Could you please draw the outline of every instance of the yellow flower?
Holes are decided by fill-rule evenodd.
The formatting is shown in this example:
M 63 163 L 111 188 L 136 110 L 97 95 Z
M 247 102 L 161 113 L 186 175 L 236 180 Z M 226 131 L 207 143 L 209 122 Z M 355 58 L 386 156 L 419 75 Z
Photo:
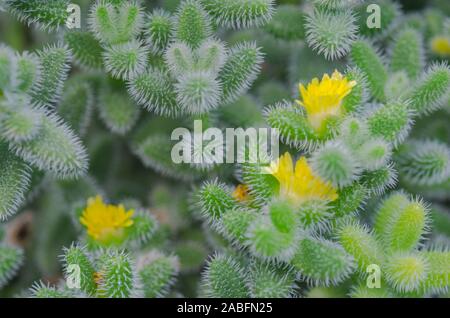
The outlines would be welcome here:
M 434 53 L 441 56 L 450 56 L 450 38 L 445 36 L 437 36 L 432 39 L 431 44 L 431 48 Z
M 333 201 L 337 199 L 338 195 L 335 188 L 329 183 L 314 175 L 312 170 L 308 164 L 305 157 L 302 157 L 296 162 L 295 169 L 290 154 L 287 152 L 276 161 L 271 163 L 270 167 L 267 168 L 269 173 L 270 173 L 279 181 L 280 187 L 280 195 L 297 203 L 299 203 L 311 200 L 318 200 Z
M 342 112 L 341 105 L 343 100 L 351 91 L 353 87 L 357 84 L 356 81 L 350 81 L 336 70 L 335 70 L 331 77 L 327 74 L 324 74 L 320 82 L 318 78 L 314 78 L 306 87 L 301 84 L 299 86 L 299 90 L 303 101 L 297 100 L 296 102 L 305 108 L 309 122 L 315 130 L 320 131 L 323 127 L 324 120 L 325 120 L 331 116 L 339 116 Z
M 250 198 L 249 190 L 248 186 L 247 186 L 243 184 L 239 184 L 235 189 L 233 193 L 233 196 L 237 201 L 242 202 L 248 201 Z
M 94 198 L 89 198 L 87 206 L 80 217 L 80 221 L 87 229 L 88 235 L 96 241 L 105 244 L 122 240 L 124 237 L 124 229 L 131 226 L 134 221 L 130 218 L 135 214 L 133 210 L 126 211 L 123 205 L 109 205 L 104 203 L 101 196 L 98 195 Z

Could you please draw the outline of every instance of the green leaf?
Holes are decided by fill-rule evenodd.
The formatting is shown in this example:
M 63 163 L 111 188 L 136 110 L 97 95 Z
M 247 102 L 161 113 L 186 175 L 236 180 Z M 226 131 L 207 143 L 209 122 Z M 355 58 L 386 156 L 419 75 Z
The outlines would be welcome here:
M 174 27 L 173 18 L 171 14 L 162 9 L 155 9 L 152 13 L 147 16 L 147 21 L 145 24 L 145 33 L 147 40 L 147 42 L 150 46 L 153 53 L 158 54 L 162 54 L 166 49 L 172 36 Z
M 92 263 L 88 256 L 87 256 L 85 248 L 80 246 L 73 245 L 69 248 L 65 248 L 63 257 L 64 263 L 63 265 L 64 269 L 65 275 L 71 274 L 71 266 L 78 266 L 79 270 L 80 278 L 80 286 L 81 290 L 87 294 L 92 296 L 96 294 L 97 286 L 95 280 L 95 275 L 96 273 Z
M 145 72 L 145 69 L 147 65 L 148 55 L 148 48 L 144 46 L 142 42 L 138 40 L 132 40 L 128 42 L 113 45 L 107 48 L 103 54 L 103 61 L 105 68 L 114 78 L 119 79 L 128 80 L 137 76 Z
M 422 201 L 410 199 L 400 192 L 391 196 L 383 202 L 378 211 L 375 222 L 375 229 L 381 240 L 385 248 L 390 251 L 408 251 L 416 247 L 419 243 L 427 228 L 429 221 L 428 209 Z
M 99 295 L 108 298 L 128 298 L 132 296 L 134 285 L 134 275 L 130 256 L 124 252 L 112 250 L 101 255 L 99 275 L 100 277 L 98 290 Z
M 166 256 L 156 251 L 152 251 L 139 257 L 137 261 L 137 268 L 138 274 L 143 286 L 142 287 L 145 297 L 149 298 L 162 297 L 166 296 L 170 287 L 174 282 L 179 270 L 179 262 L 177 258 L 173 256 Z
M 358 270 L 364 275 L 366 274 L 367 267 L 372 264 L 380 266 L 384 255 L 381 247 L 374 235 L 366 226 L 362 225 L 355 221 L 345 223 L 338 227 L 336 235 L 338 241 L 349 254 L 353 256 L 358 266 Z
M 100 0 L 93 6 L 89 14 L 89 23 L 90 29 L 98 41 L 107 44 L 122 44 L 135 38 L 141 31 L 143 27 L 143 10 L 136 1 L 125 1 L 113 4 Z
M 102 56 L 104 54 L 104 50 L 100 44 L 90 32 L 80 31 L 71 31 L 65 33 L 64 38 L 65 43 L 67 43 L 68 47 L 72 52 L 75 61 L 80 65 L 85 67 L 89 69 L 101 69 L 103 65 L 103 61 Z
M 391 71 L 395 72 L 400 71 L 405 71 L 411 79 L 415 79 L 420 75 L 424 67 L 425 60 L 422 35 L 418 31 L 411 29 L 405 29 L 396 35 L 395 41 L 390 56 L 391 59 L 390 64 Z
M 236 260 L 224 255 L 216 254 L 209 261 L 204 272 L 202 278 L 203 292 L 207 298 L 245 298 L 249 296 L 249 291 L 245 283 L 246 279 L 244 270 Z
M 175 38 L 187 44 L 195 49 L 207 38 L 211 36 L 212 31 L 209 16 L 199 2 L 195 0 L 188 0 L 182 2 L 177 11 L 175 18 Z
M 296 253 L 290 263 L 308 282 L 317 285 L 337 285 L 352 274 L 354 269 L 354 258 L 346 252 L 339 244 L 324 239 L 307 237 L 300 240 Z
M 35 101 L 43 105 L 53 105 L 57 104 L 61 95 L 64 86 L 64 82 L 67 78 L 70 67 L 71 54 L 67 47 L 63 46 L 50 46 L 39 52 L 38 53 L 41 63 L 41 79 L 40 84 L 33 92 L 32 96 Z
M 277 6 L 276 11 L 273 16 L 272 20 L 270 20 L 264 28 L 266 32 L 270 33 L 277 38 L 286 40 L 290 41 L 303 40 L 305 37 L 305 30 L 304 23 L 305 15 L 298 6 L 287 4 Z
M 9 281 L 17 272 L 19 268 L 22 264 L 24 256 L 23 250 L 20 248 L 13 247 L 2 244 L 0 246 L 0 288 L 4 287 Z
M 433 112 L 444 105 L 447 100 L 450 89 L 450 67 L 445 63 L 440 64 L 433 64 L 425 71 L 412 89 L 410 94 L 407 96 L 411 101 L 411 108 L 415 111 L 417 115 L 425 115 Z
M 392 255 L 386 260 L 385 269 L 387 282 L 400 294 L 404 293 L 417 291 L 420 289 L 421 285 L 425 283 L 428 272 L 429 265 L 427 260 L 423 255 L 412 252 L 413 253 L 399 253 Z
M 371 135 L 375 137 L 380 137 L 389 142 L 393 143 L 394 147 L 400 144 L 408 135 L 412 124 L 412 113 L 407 103 L 391 101 L 385 105 L 381 105 L 375 109 L 373 111 L 368 117 L 367 121 Z
M 80 76 L 76 76 L 69 79 L 66 86 L 57 110 L 59 114 L 75 132 L 81 135 L 85 135 L 86 132 L 92 118 L 94 99 L 94 92 L 89 82 L 86 82 L 86 78 Z
M 396 155 L 396 160 L 401 180 L 407 184 L 412 185 L 427 186 L 439 184 L 445 182 L 450 176 L 450 150 L 446 144 L 436 141 L 411 140 L 402 145 Z
M 130 94 L 138 104 L 143 106 L 148 110 L 160 115 L 174 117 L 180 114 L 180 107 L 177 102 L 173 84 L 170 78 L 166 72 L 156 68 L 150 67 L 146 72 L 132 79 L 128 83 L 128 90 Z
M 140 111 L 136 104 L 131 101 L 128 95 L 118 91 L 112 91 L 107 88 L 105 88 L 99 92 L 99 101 L 98 106 L 100 117 L 108 128 L 113 132 L 122 135 L 126 134 L 135 124 L 139 117 Z
M 214 17 L 216 23 L 224 27 L 238 29 L 243 28 L 258 27 L 267 23 L 272 17 L 274 10 L 274 0 L 201 0 L 209 14 Z
M 7 95 L 5 100 L 0 102 L 0 108 L 4 108 L 2 112 L 2 116 L 0 118 L 0 136 L 5 140 L 13 143 L 16 142 L 28 141 L 34 138 L 39 132 L 42 122 L 42 111 L 38 109 L 30 108 L 31 102 L 26 95 Z
M 330 12 L 320 9 L 316 9 L 306 17 L 305 27 L 306 31 L 306 39 L 308 46 L 319 54 L 323 54 L 327 60 L 332 60 L 339 59 L 347 54 L 350 50 L 352 43 L 356 40 L 358 28 L 356 25 L 356 18 L 351 10 L 336 11 Z
M 21 20 L 29 24 L 34 24 L 44 30 L 54 30 L 65 25 L 70 15 L 68 8 L 70 1 L 68 0 L 6 0 L 7 10 L 11 12 Z
M 380 101 L 385 101 L 384 87 L 388 77 L 386 68 L 383 60 L 379 53 L 372 44 L 364 40 L 357 40 L 352 45 L 350 53 L 350 57 L 352 61 L 364 74 L 367 80 L 368 86 L 373 96 Z
M 230 49 L 228 60 L 219 74 L 219 78 L 222 84 L 222 89 L 223 93 L 222 97 L 223 103 L 227 104 L 233 102 L 241 95 L 247 91 L 255 80 L 260 70 L 263 60 L 263 56 L 259 48 L 253 43 L 244 42 L 236 45 Z
M 270 264 L 257 261 L 255 261 L 251 266 L 249 284 L 250 291 L 252 298 L 289 298 L 294 295 L 295 281 L 295 275 L 291 270 L 284 266 Z

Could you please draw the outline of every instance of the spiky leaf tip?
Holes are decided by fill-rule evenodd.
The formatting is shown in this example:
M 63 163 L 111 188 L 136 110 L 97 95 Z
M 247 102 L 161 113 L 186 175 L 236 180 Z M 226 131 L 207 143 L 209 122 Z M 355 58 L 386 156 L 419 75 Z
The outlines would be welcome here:
M 63 250 L 63 256 L 62 254 L 64 272 L 66 276 L 71 274 L 74 269 L 77 270 L 79 269 L 80 287 L 87 295 L 95 295 L 97 288 L 95 277 L 96 273 L 93 265 L 88 255 L 87 254 L 86 249 L 82 246 L 72 245 L 72 246 Z
M 50 172 L 61 178 L 75 178 L 84 174 L 87 170 L 88 162 L 86 151 L 81 142 L 67 125 L 63 123 L 60 117 L 52 113 L 45 113 L 42 120 L 42 125 L 37 136 L 33 140 L 18 143 L 14 143 L 11 147 L 19 157 L 23 158 L 27 162 L 41 170 Z
M 358 160 L 363 168 L 373 171 L 381 168 L 386 165 L 391 158 L 392 152 L 391 145 L 383 139 L 379 138 L 375 138 L 370 140 L 362 145 L 357 152 Z
M 30 107 L 31 102 L 26 95 L 7 95 L 5 99 L 0 104 L 0 108 L 5 108 L 2 110 L 3 114 L 0 118 L 0 136 L 6 141 L 16 143 L 24 141 L 28 141 L 36 137 L 41 127 L 43 114 L 39 110 Z
M 228 57 L 228 50 L 226 46 L 222 41 L 215 39 L 206 39 L 196 51 L 196 57 L 197 59 L 195 67 L 198 70 L 211 72 L 215 74 L 219 72 L 225 64 Z
M 450 177 L 450 150 L 447 145 L 438 141 L 416 140 L 411 140 L 401 146 L 396 156 L 396 160 L 402 182 L 404 182 L 410 185 L 428 186 L 442 183 Z
M 172 15 L 168 12 L 162 9 L 156 9 L 146 17 L 145 30 L 146 40 L 154 54 L 162 54 L 167 47 L 172 36 L 174 27 L 174 23 Z
M 328 227 L 333 215 L 327 202 L 322 201 L 318 200 L 311 200 L 301 204 L 297 209 L 296 212 L 297 217 L 301 224 L 304 228 L 313 232 L 321 232 L 325 231 Z
M 381 246 L 372 232 L 365 226 L 355 221 L 344 222 L 337 226 L 336 236 L 337 240 L 349 254 L 353 256 L 357 264 L 360 273 L 365 274 L 368 266 L 373 264 L 381 266 L 383 259 L 383 252 Z
M 112 250 L 101 255 L 98 284 L 98 291 L 100 296 L 111 298 L 127 298 L 132 295 L 134 284 L 134 265 L 129 255 L 124 252 Z
M 12 12 L 20 20 L 29 24 L 33 24 L 44 30 L 55 30 L 66 24 L 66 22 L 70 16 L 68 9 L 70 2 L 69 0 L 6 0 L 5 4 L 8 11 Z
M 304 23 L 305 15 L 297 6 L 288 4 L 284 4 L 278 6 L 276 11 L 271 19 L 264 28 L 266 32 L 267 32 L 278 38 L 290 41 L 303 40 L 305 37 L 305 30 Z
M 108 1 L 98 0 L 91 8 L 88 19 L 89 27 L 96 39 L 105 44 L 119 44 L 127 42 L 136 37 L 141 32 L 143 25 L 143 11 L 137 1 L 125 1 L 115 4 Z
M 72 298 L 74 295 L 67 290 L 57 288 L 57 287 L 46 284 L 44 282 L 40 281 L 39 282 L 35 282 L 31 288 L 30 289 L 30 293 L 32 298 Z
M 97 70 L 103 68 L 103 61 L 102 56 L 104 53 L 104 49 L 97 40 L 90 32 L 82 31 L 72 31 L 65 33 L 64 38 L 65 43 L 67 43 L 68 47 L 72 52 L 74 60 L 76 63 L 88 69 L 93 69 Z
M 392 255 L 386 260 L 385 269 L 387 282 L 398 292 L 403 293 L 418 291 L 423 283 L 425 282 L 430 265 L 425 257 L 417 253 L 398 253 L 393 255 Z
M 415 111 L 417 115 L 423 115 L 431 113 L 443 106 L 447 100 L 450 89 L 450 67 L 445 63 L 438 64 L 436 63 L 430 66 L 420 77 L 416 84 L 411 91 L 411 93 L 407 96 L 411 102 L 411 108 Z
M 368 41 L 364 40 L 357 40 L 352 45 L 350 52 L 350 56 L 352 63 L 361 70 L 365 76 L 369 88 L 372 94 L 377 100 L 382 101 L 385 99 L 384 88 L 388 77 L 386 67 L 382 57 L 378 50 Z
M 365 186 L 359 182 L 355 182 L 350 185 L 339 190 L 339 195 L 338 199 L 330 203 L 330 209 L 337 217 L 341 217 L 354 214 L 359 210 L 364 203 L 368 195 L 369 190 Z
M 260 70 L 263 59 L 263 55 L 255 43 L 244 42 L 233 46 L 230 50 L 228 59 L 219 74 L 219 79 L 222 84 L 222 99 L 225 104 L 231 103 L 248 90 L 256 78 Z
M 179 270 L 180 265 L 177 257 L 173 256 L 167 256 L 157 251 L 151 251 L 138 257 L 136 266 L 139 278 L 143 291 L 145 297 L 148 298 L 162 297 L 166 296 L 174 282 Z
M 248 282 L 251 295 L 254 298 L 289 298 L 294 295 L 295 283 L 295 275 L 292 270 L 284 266 L 278 266 L 254 260 L 251 266 Z
M 134 40 L 126 43 L 113 45 L 104 51 L 103 55 L 103 59 L 106 70 L 115 78 L 119 79 L 128 80 L 137 76 L 143 73 L 147 64 L 148 54 L 149 52 L 147 47 L 143 45 L 140 41 Z
M 185 43 L 180 41 L 176 41 L 170 44 L 164 54 L 164 58 L 167 65 L 172 75 L 176 77 L 183 75 L 185 72 L 193 70 L 195 65 L 194 56 L 192 49 Z
M 106 89 L 100 93 L 98 106 L 101 119 L 111 131 L 120 135 L 126 134 L 134 125 L 138 119 L 140 111 L 137 105 L 131 101 L 127 95 L 119 92 L 112 92 Z
M 388 190 L 394 188 L 397 183 L 398 179 L 398 174 L 394 167 L 392 163 L 391 163 L 386 166 L 376 170 L 371 171 L 367 171 L 361 174 L 360 181 L 363 186 L 367 189 L 370 194 L 379 196 Z
M 237 202 L 231 195 L 230 191 L 225 184 L 221 183 L 216 180 L 209 182 L 205 182 L 201 188 L 196 195 L 197 197 L 196 199 L 200 208 L 200 211 L 203 217 L 211 222 L 217 221 L 223 214 L 237 206 Z
M 349 185 L 358 177 L 360 170 L 360 164 L 354 160 L 354 157 L 350 150 L 343 143 L 332 141 L 334 142 L 328 142 L 312 154 L 311 161 L 313 169 L 319 176 L 325 180 L 332 182 L 335 187 L 343 187 Z
M 0 288 L 4 287 L 9 281 L 17 272 L 19 268 L 22 264 L 24 256 L 23 250 L 20 248 L 5 245 L 1 243 L 0 248 Z
M 41 76 L 40 85 L 33 90 L 32 96 L 35 101 L 43 105 L 53 105 L 57 104 L 61 95 L 64 85 L 64 83 L 67 78 L 70 67 L 70 62 L 72 58 L 72 52 L 65 46 L 58 45 L 56 46 L 50 46 L 38 52 L 38 55 L 40 59 L 41 67 Z
M 342 103 L 342 107 L 349 113 L 356 112 L 362 108 L 367 101 L 369 97 L 369 92 L 368 85 L 366 77 L 362 71 L 357 67 L 351 67 L 346 70 L 345 77 L 350 81 L 355 81 L 356 85 L 352 88 L 350 93 L 343 99 Z
M 186 0 L 181 3 L 175 16 L 175 27 L 174 36 L 179 40 L 186 43 L 194 49 L 198 47 L 205 39 L 211 36 L 212 32 L 211 23 L 210 18 L 200 2 L 196 0 Z
M 248 231 L 248 243 L 253 254 L 263 259 L 272 261 L 276 260 L 287 261 L 291 259 L 295 251 L 296 245 L 298 241 L 298 232 L 294 229 L 283 232 L 278 229 L 269 216 L 260 216 L 250 227 Z
M 244 247 L 247 242 L 247 232 L 250 226 L 256 219 L 258 215 L 255 211 L 248 209 L 236 208 L 226 212 L 222 216 L 219 227 L 219 231 L 226 237 L 237 244 Z
M 273 128 L 278 129 L 281 141 L 299 149 L 310 150 L 315 149 L 320 141 L 320 138 L 315 133 L 304 114 L 297 108 L 292 107 L 289 102 L 285 101 L 285 102 L 276 104 L 275 106 L 270 106 L 264 110 L 264 115 L 269 125 Z
M 148 110 L 160 115 L 170 117 L 177 117 L 181 112 L 180 107 L 176 100 L 176 96 L 172 80 L 166 72 L 157 68 L 149 67 L 146 72 L 139 75 L 128 81 L 127 85 L 129 93 L 138 104 L 143 106 Z
M 393 143 L 394 147 L 400 144 L 408 135 L 412 125 L 413 119 L 412 120 L 413 113 L 410 108 L 408 103 L 400 101 L 391 101 L 385 105 L 381 105 L 372 112 L 367 120 L 369 128 L 370 134 L 375 137 L 380 137 L 389 142 Z
M 193 114 L 203 114 L 217 107 L 218 107 L 220 101 L 221 87 L 220 83 L 215 78 L 213 74 L 209 72 L 187 72 L 178 79 L 178 82 L 175 86 L 177 96 L 177 100 L 181 107 L 186 113 Z
M 0 220 L 6 220 L 8 217 L 16 212 L 25 199 L 25 194 L 29 186 L 31 178 L 31 169 L 24 161 L 17 157 L 8 150 L 8 145 L 4 143 L 0 143 L 0 167 L 2 172 L 2 176 L 0 179 Z
M 405 29 L 396 35 L 395 41 L 390 54 L 390 68 L 392 72 L 405 71 L 410 78 L 414 79 L 418 77 L 424 68 L 425 60 L 425 56 L 422 36 L 418 31 L 411 29 Z
M 408 251 L 418 246 L 422 237 L 426 233 L 429 222 L 429 218 L 428 207 L 421 200 L 408 198 L 404 193 L 395 193 L 386 199 L 381 205 L 376 216 L 375 223 L 375 231 L 380 238 L 385 248 L 391 251 Z

